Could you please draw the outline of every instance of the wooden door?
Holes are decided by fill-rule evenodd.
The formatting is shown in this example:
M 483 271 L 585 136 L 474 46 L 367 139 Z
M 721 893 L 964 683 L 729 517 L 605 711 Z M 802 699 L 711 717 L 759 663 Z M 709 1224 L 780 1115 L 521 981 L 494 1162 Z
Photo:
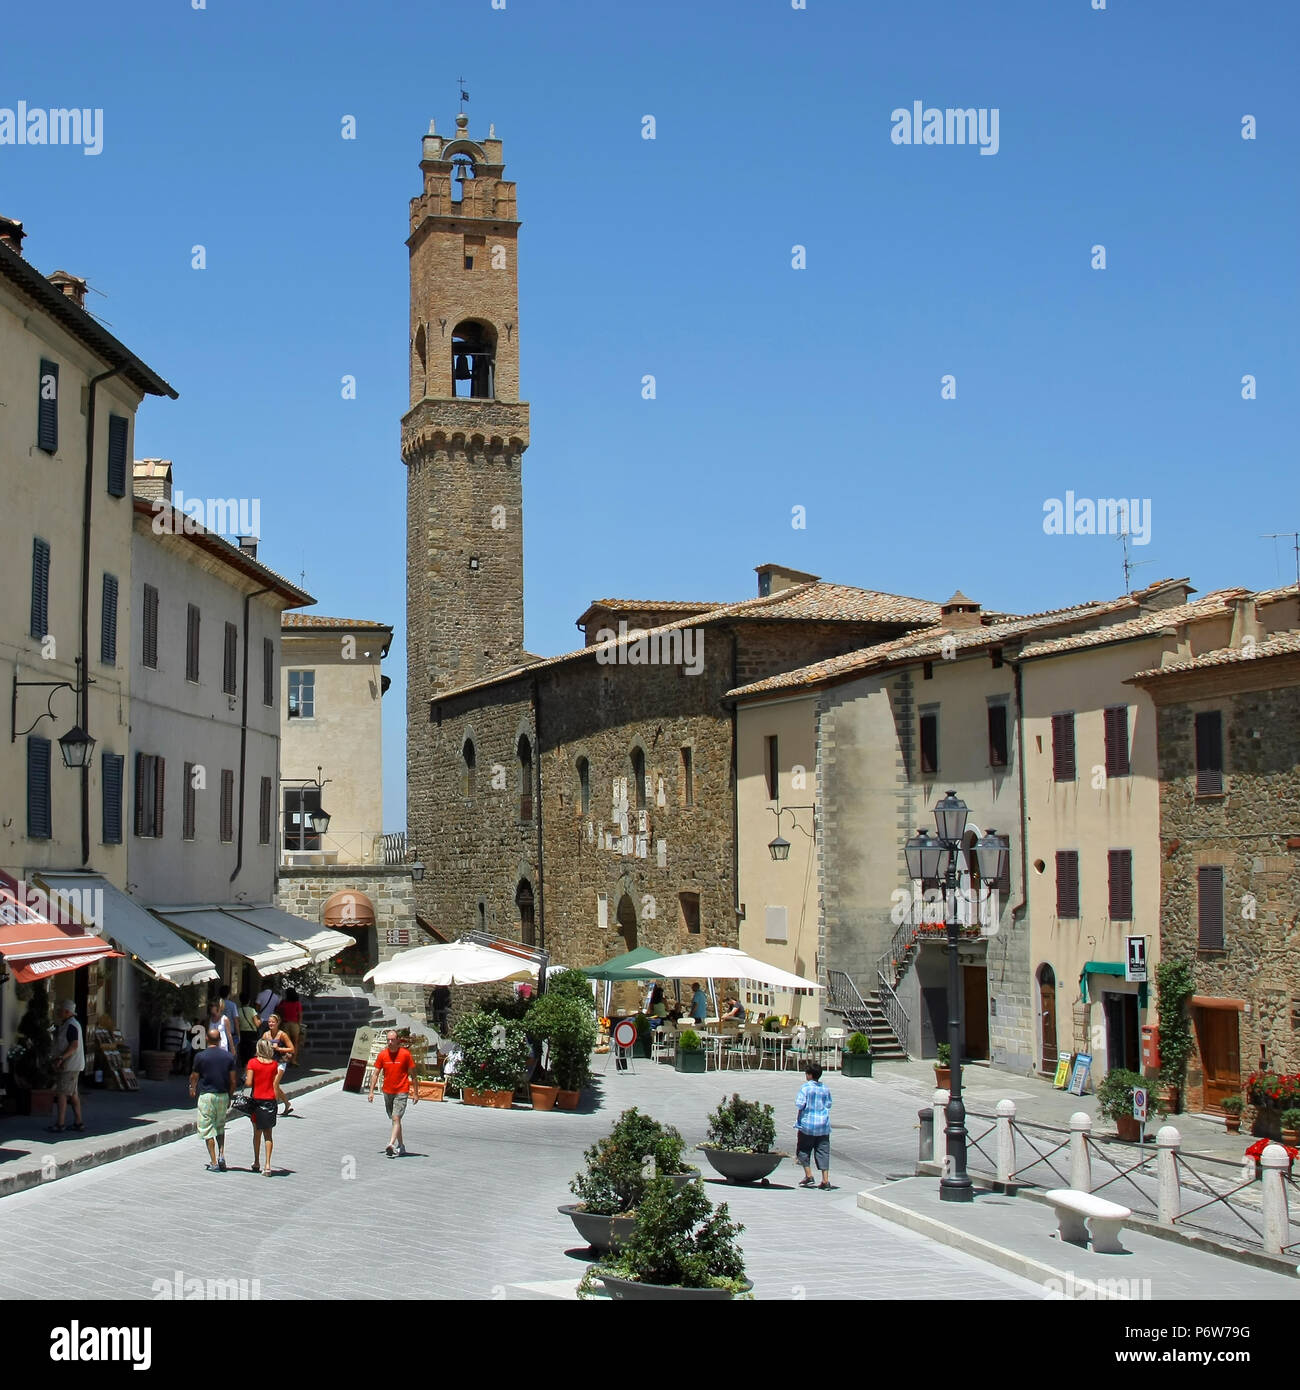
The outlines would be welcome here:
M 1041 969 L 1039 981 L 1041 1012 L 1041 1034 L 1042 1040 L 1040 1070 L 1049 1075 L 1055 1075 L 1058 1052 L 1056 1022 L 1055 983 L 1054 973 L 1049 965 Z
M 983 965 L 967 965 L 962 967 L 964 1010 L 963 1014 L 964 1034 L 964 1057 L 977 1060 L 987 1060 L 989 1053 L 987 970 Z
M 1226 1096 L 1240 1094 L 1239 1019 L 1236 1009 L 1196 1008 L 1195 1013 L 1196 1034 L 1202 1062 L 1205 1110 L 1221 1113 L 1221 1103 Z

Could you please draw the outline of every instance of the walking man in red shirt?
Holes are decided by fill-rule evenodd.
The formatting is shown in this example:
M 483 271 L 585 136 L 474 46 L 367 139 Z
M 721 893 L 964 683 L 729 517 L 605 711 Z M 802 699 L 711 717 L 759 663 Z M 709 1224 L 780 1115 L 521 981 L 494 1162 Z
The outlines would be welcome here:
M 387 1048 L 380 1053 L 373 1069 L 368 1102 L 373 1103 L 376 1086 L 382 1072 L 385 1109 L 392 1122 L 392 1129 L 386 1150 L 387 1156 L 406 1156 L 406 1149 L 403 1141 L 402 1122 L 409 1095 L 414 1103 L 418 1103 L 418 1090 L 413 1091 L 411 1085 L 414 1064 L 411 1052 L 401 1045 L 397 1030 L 389 1030 L 387 1037 Z

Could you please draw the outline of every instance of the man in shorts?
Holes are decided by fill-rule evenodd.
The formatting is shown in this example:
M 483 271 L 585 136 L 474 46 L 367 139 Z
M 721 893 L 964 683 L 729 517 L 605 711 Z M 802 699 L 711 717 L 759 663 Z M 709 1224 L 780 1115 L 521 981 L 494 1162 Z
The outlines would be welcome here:
M 236 1060 L 222 1044 L 222 1033 L 214 1027 L 207 1032 L 207 1048 L 195 1055 L 189 1085 L 191 1097 L 197 1097 L 198 1115 L 198 1134 L 206 1143 L 209 1159 L 206 1172 L 226 1172 L 224 1143 L 229 1102 L 236 1089 Z
M 799 1186 L 806 1187 L 820 1186 L 821 1190 L 831 1190 L 829 1169 L 830 1155 L 830 1112 L 832 1101 L 830 1090 L 821 1082 L 822 1068 L 818 1063 L 809 1063 L 805 1069 L 806 1081 L 798 1092 L 796 1121 L 797 1139 L 796 1159 L 803 1165 L 805 1176 Z M 811 1166 L 814 1161 L 821 1174 L 820 1185 L 814 1179 Z
M 372 1104 L 378 1079 L 383 1075 L 383 1091 L 386 1114 L 392 1121 L 392 1129 L 386 1151 L 388 1156 L 406 1156 L 406 1151 L 403 1140 L 402 1121 L 409 1095 L 414 1103 L 418 1103 L 418 1090 L 412 1091 L 411 1082 L 414 1066 L 412 1055 L 408 1048 L 402 1046 L 396 1030 L 388 1030 L 386 1049 L 381 1051 L 373 1069 L 368 1099 Z
M 54 1132 L 61 1132 L 66 1128 L 67 1103 L 71 1102 L 74 1117 L 73 1130 L 81 1132 L 84 1128 L 78 1086 L 80 1076 L 85 1066 L 84 1040 L 81 1026 L 75 1016 L 76 1006 L 74 1000 L 66 999 L 59 1006 L 60 1021 L 55 1033 L 54 1059 L 57 1070 L 54 1090 L 57 1103 L 57 1122 L 47 1128 Z

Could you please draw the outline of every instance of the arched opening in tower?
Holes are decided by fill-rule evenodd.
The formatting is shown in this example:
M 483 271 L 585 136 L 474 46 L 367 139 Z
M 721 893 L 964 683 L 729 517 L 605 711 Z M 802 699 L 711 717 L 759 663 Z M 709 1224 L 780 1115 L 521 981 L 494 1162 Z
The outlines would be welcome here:
M 463 201 L 464 193 L 463 185 L 467 181 L 472 180 L 475 176 L 473 160 L 468 154 L 457 154 L 452 161 L 451 191 L 450 195 L 452 204 L 458 204 Z
M 495 360 L 496 334 L 491 326 L 476 320 L 465 320 L 453 330 L 452 341 L 453 370 L 452 375 L 453 396 L 461 398 L 493 398 L 495 394 L 494 366 Z

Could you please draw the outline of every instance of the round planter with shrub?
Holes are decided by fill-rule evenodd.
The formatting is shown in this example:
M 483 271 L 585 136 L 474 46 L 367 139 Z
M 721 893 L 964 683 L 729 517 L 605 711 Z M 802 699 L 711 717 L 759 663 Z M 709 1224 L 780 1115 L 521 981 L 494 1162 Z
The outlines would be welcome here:
M 766 1185 L 769 1176 L 789 1154 L 772 1149 L 776 1138 L 773 1106 L 769 1104 L 744 1100 L 736 1093 L 728 1100 L 724 1100 L 709 1117 L 706 1139 L 698 1147 L 713 1168 L 728 1182 L 744 1184 L 760 1182 Z

